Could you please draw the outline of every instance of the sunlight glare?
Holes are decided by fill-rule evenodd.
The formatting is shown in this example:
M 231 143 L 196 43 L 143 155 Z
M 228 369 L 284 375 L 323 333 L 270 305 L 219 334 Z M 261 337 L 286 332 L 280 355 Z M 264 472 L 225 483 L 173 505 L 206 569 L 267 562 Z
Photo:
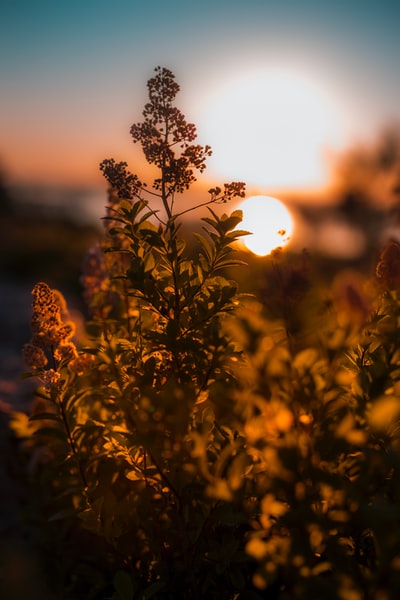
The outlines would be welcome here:
M 323 154 L 344 144 L 344 123 L 340 120 L 337 105 L 324 88 L 295 72 L 277 69 L 253 73 L 243 77 L 238 77 L 223 85 L 210 97 L 208 105 L 204 106 L 200 129 L 213 150 L 209 165 L 213 174 L 269 188 L 310 187 L 325 184 L 327 167 Z
M 243 242 L 247 249 L 256 254 L 262 256 L 268 255 L 276 248 L 285 246 L 288 242 L 293 231 L 293 221 L 289 211 L 281 201 L 273 197 L 260 195 L 250 197 L 243 201 L 237 208 L 243 211 L 243 220 L 240 225 L 240 229 L 249 231 L 251 234 L 243 238 Z

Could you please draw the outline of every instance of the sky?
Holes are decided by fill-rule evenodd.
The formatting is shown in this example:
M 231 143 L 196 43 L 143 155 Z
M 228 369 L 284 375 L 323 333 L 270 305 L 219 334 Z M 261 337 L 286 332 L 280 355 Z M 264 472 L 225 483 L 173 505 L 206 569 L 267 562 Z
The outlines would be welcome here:
M 400 53 L 400 3 L 396 0 L 324 0 L 205 0 L 201 2 L 112 0 L 0 0 L 0 168 L 10 182 L 74 185 L 103 185 L 98 165 L 103 158 L 127 160 L 133 171 L 141 162 L 129 134 L 130 125 L 141 120 L 141 112 L 146 99 L 146 83 L 157 64 L 173 70 L 182 89 L 176 103 L 198 128 L 199 142 L 211 144 L 214 152 L 205 175 L 216 184 L 231 179 L 248 181 L 258 193 L 279 188 L 309 188 L 321 186 L 329 175 L 329 160 L 352 142 L 370 140 L 384 127 L 400 119 L 400 74 L 398 64 Z

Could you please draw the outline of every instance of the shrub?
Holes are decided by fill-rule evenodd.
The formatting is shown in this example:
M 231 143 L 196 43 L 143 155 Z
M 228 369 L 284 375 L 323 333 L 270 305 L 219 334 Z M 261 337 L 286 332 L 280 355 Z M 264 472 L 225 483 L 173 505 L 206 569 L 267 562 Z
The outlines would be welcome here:
M 400 590 L 400 507 L 399 404 L 400 350 L 398 331 L 400 312 L 396 274 L 399 246 L 395 243 L 382 254 L 375 281 L 364 291 L 349 281 L 342 284 L 334 301 L 324 302 L 300 268 L 289 266 L 279 252 L 269 259 L 282 283 L 279 315 L 272 316 L 267 299 L 241 295 L 227 274 L 240 265 L 233 245 L 239 236 L 240 212 L 218 215 L 213 206 L 244 194 L 244 184 L 234 183 L 209 190 L 202 233 L 194 233 L 195 249 L 186 245 L 181 230 L 181 213 L 174 211 L 174 197 L 186 191 L 195 180 L 194 170 L 202 171 L 211 148 L 195 145 L 196 130 L 173 104 L 179 88 L 170 70 L 158 68 L 149 83 L 143 122 L 132 127 L 131 134 L 159 173 L 149 188 L 125 164 L 106 159 L 100 166 L 111 186 L 103 240 L 88 253 L 82 278 L 90 316 L 79 350 L 62 296 L 42 282 L 33 289 L 32 341 L 23 349 L 28 366 L 41 383 L 31 417 L 15 413 L 12 426 L 27 442 L 37 460 L 36 473 L 51 498 L 51 523 L 61 523 L 68 536 L 60 539 L 61 550 L 69 556 L 62 583 L 78 597 L 127 599 L 157 598 L 280 599 L 299 598 L 395 598 Z

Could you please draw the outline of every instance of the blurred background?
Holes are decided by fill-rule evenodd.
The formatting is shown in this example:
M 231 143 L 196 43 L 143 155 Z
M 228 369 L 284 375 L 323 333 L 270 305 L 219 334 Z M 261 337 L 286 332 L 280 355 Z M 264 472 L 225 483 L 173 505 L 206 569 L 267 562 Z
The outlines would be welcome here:
M 198 128 L 199 143 L 212 145 L 213 155 L 195 188 L 183 198 L 184 207 L 206 199 L 208 188 L 232 180 L 247 181 L 247 195 L 275 196 L 285 203 L 293 219 L 293 231 L 285 252 L 296 260 L 305 247 L 320 277 L 331 283 L 340 271 L 369 274 L 385 239 L 400 237 L 400 80 L 398 75 L 400 3 L 394 0 L 280 0 L 211 0 L 201 2 L 116 0 L 111 3 L 104 0 L 0 0 L 0 18 L 0 391 L 2 460 L 0 467 L 2 484 L 0 560 L 3 578 L 16 597 L 21 572 L 34 579 L 38 566 L 27 549 L 27 533 L 14 533 L 21 520 L 26 492 L 15 483 L 17 467 L 4 426 L 10 409 L 28 406 L 32 387 L 17 380 L 23 370 L 19 349 L 29 338 L 30 290 L 41 279 L 64 292 L 74 310 L 83 311 L 79 278 L 83 256 L 101 229 L 107 190 L 97 165 L 105 158 L 127 161 L 131 170 L 145 180 L 147 171 L 139 151 L 128 135 L 131 124 L 139 121 L 147 96 L 146 83 L 158 64 L 172 70 L 182 88 L 176 104 Z M 247 254 L 253 286 L 266 287 L 268 259 Z M 43 599 L 47 591 L 38 585 L 31 590 Z M 199 225 L 193 220 L 186 224 L 189 231 Z M 241 284 L 247 285 L 242 273 Z

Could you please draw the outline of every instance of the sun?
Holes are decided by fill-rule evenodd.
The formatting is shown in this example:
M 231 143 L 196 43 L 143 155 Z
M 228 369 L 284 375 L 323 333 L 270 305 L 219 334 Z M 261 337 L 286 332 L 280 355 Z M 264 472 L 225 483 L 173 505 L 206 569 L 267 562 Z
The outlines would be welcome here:
M 327 153 L 344 145 L 346 136 L 340 102 L 321 84 L 288 68 L 276 69 L 271 68 L 242 75 L 221 83 L 219 87 L 211 91 L 200 112 L 199 130 L 213 149 L 213 155 L 207 165 L 213 176 L 217 175 L 236 180 L 242 180 L 252 185 L 276 189 L 320 187 L 326 183 L 328 167 L 326 160 Z
M 273 197 L 260 195 L 250 197 L 243 201 L 237 208 L 243 211 L 243 219 L 239 228 L 251 232 L 251 235 L 243 237 L 243 242 L 247 249 L 256 254 L 262 256 L 268 255 L 276 248 L 285 246 L 288 242 L 293 231 L 293 221 L 290 213 L 284 204 L 279 200 Z

